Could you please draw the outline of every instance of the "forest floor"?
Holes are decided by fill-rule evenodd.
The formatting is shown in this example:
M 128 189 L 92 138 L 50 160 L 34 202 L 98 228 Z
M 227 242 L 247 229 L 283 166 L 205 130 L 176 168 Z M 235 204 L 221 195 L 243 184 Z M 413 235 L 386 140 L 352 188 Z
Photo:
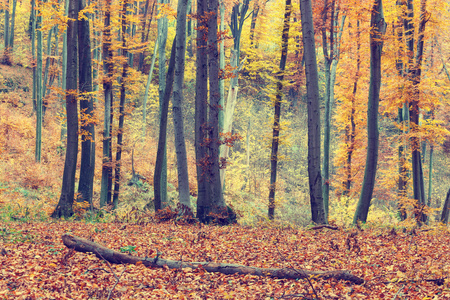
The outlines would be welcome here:
M 314 230 L 287 228 L 272 226 L 245 227 L 237 225 L 222 227 L 150 222 L 138 225 L 126 223 L 40 222 L 0 222 L 0 299 L 450 299 L 450 233 L 447 227 L 433 227 L 413 230 L 365 228 L 361 231 L 354 228 L 333 230 L 326 229 Z M 111 265 L 93 255 L 68 251 L 60 238 L 64 233 L 88 239 L 117 251 L 128 250 L 133 256 L 152 257 L 161 251 L 161 258 L 190 262 L 207 261 L 238 264 L 257 267 L 283 267 L 318 271 L 345 270 L 364 279 L 365 283 L 358 285 L 344 281 L 316 279 L 291 280 L 247 275 L 228 275 L 207 272 L 203 269 L 159 269 L 147 268 L 143 265 Z

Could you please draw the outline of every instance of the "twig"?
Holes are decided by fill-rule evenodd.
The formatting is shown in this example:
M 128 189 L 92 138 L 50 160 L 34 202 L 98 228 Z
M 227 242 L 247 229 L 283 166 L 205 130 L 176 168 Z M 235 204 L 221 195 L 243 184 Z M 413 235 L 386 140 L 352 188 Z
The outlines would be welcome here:
M 289 269 L 291 269 L 295 272 L 299 274 L 303 275 L 309 284 L 312 290 L 316 297 L 316 299 L 320 299 L 311 281 L 307 275 L 303 270 L 298 270 L 290 266 Z M 286 257 L 281 253 L 279 249 L 277 244 L 276 243 L 274 244 L 281 258 L 285 261 L 287 261 Z
M 405 287 L 405 283 L 397 292 L 394 296 L 392 300 L 395 300 L 399 294 L 403 289 Z
M 110 269 L 116 280 L 115 284 L 113 286 L 109 292 L 107 299 L 108 300 L 112 299 L 111 298 L 112 291 L 113 291 L 119 282 L 126 269 L 126 266 L 124 266 L 124 268 L 120 275 L 118 277 L 113 270 L 111 265 L 109 261 L 108 261 L 97 251 L 96 250 L 96 254 L 98 254 L 108 265 Z
M 116 276 L 116 274 L 114 274 L 116 278 L 116 282 L 115 283 L 109 292 L 107 299 L 107 300 L 111 299 L 111 295 L 113 290 L 114 290 L 116 286 L 119 282 L 120 279 L 124 273 L 126 269 L 126 266 L 124 266 L 124 268 L 121 273 L 119 277 Z

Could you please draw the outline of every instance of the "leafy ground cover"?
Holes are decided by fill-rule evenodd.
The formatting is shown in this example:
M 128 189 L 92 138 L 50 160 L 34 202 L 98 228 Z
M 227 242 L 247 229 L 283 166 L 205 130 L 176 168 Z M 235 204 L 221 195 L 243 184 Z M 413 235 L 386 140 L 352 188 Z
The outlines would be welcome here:
M 449 281 L 450 235 L 447 229 L 438 227 L 407 232 L 384 229 L 367 229 L 311 230 L 262 226 L 258 227 L 179 225 L 172 223 L 150 223 L 139 225 L 122 223 L 42 222 L 10 222 L 0 224 L 0 299 L 318 299 L 445 299 L 450 297 Z M 158 251 L 163 258 L 186 261 L 202 261 L 225 262 L 260 267 L 289 267 L 307 270 L 335 270 L 344 269 L 365 279 L 365 283 L 360 286 L 343 281 L 315 279 L 305 280 L 290 280 L 265 277 L 209 273 L 201 269 L 153 269 L 138 265 L 111 265 L 91 255 L 70 251 L 62 244 L 61 235 L 65 233 L 86 238 L 115 250 L 145 257 L 154 257 Z

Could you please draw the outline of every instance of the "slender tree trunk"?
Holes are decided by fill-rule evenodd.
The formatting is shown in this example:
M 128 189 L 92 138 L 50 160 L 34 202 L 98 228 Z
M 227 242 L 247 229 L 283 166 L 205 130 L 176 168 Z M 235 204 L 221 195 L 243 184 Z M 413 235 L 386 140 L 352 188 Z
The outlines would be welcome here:
M 201 220 L 205 221 L 207 217 L 207 213 L 211 212 L 209 196 L 210 192 L 208 188 L 208 162 L 206 146 L 207 130 L 208 83 L 207 34 L 206 20 L 207 6 L 207 0 L 197 0 L 197 16 L 198 14 L 197 25 L 198 29 L 197 31 L 196 72 L 196 85 L 195 108 L 195 143 L 196 161 L 198 194 L 197 199 L 197 218 Z
M 323 169 L 322 171 L 323 175 L 322 182 L 323 180 L 322 193 L 326 217 L 328 216 L 329 188 L 329 167 L 330 145 L 331 110 L 330 95 L 330 81 L 331 65 L 334 58 L 334 13 L 335 1 L 332 0 L 331 4 L 330 21 L 330 30 L 329 39 L 327 36 L 327 24 L 329 6 L 328 4 L 328 0 L 325 0 L 324 4 L 324 8 L 322 12 L 322 43 L 325 62 L 325 104 L 324 127 L 324 148 Z M 328 47 L 330 48 L 328 52 Z
M 67 54 L 68 66 L 66 85 L 66 101 L 67 123 L 67 142 L 65 162 L 60 199 L 58 204 L 51 216 L 52 218 L 69 217 L 73 214 L 73 206 L 75 186 L 75 176 L 77 163 L 78 149 L 78 132 L 77 83 L 77 29 L 76 24 L 79 8 L 79 1 L 75 0 L 70 0 L 69 5 L 69 18 L 67 30 L 68 40 Z
M 218 41 L 217 31 L 218 31 L 217 20 L 219 3 L 218 0 L 209 0 L 208 5 L 209 17 L 207 23 L 208 31 L 207 35 L 208 41 L 208 53 L 209 87 L 210 94 L 209 97 L 210 101 L 209 110 L 208 122 L 209 138 L 210 142 L 208 148 L 210 161 L 209 162 L 209 177 L 210 199 L 213 213 L 218 213 L 222 211 L 225 206 L 220 178 L 219 151 L 220 144 L 219 129 L 219 112 L 221 109 L 219 101 L 220 101 L 219 80 L 219 64 Z
M 277 77 L 277 86 L 274 104 L 274 117 L 272 142 L 271 157 L 270 156 L 271 171 L 269 191 L 269 201 L 268 216 L 273 221 L 275 212 L 275 198 L 277 175 L 278 149 L 279 145 L 280 122 L 281 112 L 281 107 L 284 73 L 287 59 L 288 49 L 290 22 L 290 17 L 292 8 L 291 4 L 291 0 L 286 0 L 285 5 L 284 21 L 282 35 L 282 43 L 281 56 L 279 68 L 279 73 Z
M 356 72 L 353 87 L 351 102 L 350 122 L 349 129 L 347 133 L 347 142 L 348 146 L 347 153 L 347 179 L 345 184 L 345 188 L 344 195 L 349 196 L 353 179 L 352 162 L 354 149 L 355 145 L 356 127 L 355 119 L 356 107 L 356 98 L 358 87 L 358 83 L 360 75 L 361 64 L 360 51 L 361 45 L 361 41 L 360 22 L 358 18 L 357 22 L 356 43 L 357 44 L 356 51 Z
M 177 160 L 178 181 L 179 203 L 189 208 L 191 207 L 189 189 L 189 180 L 187 164 L 187 158 L 184 133 L 183 110 L 183 104 L 184 100 L 183 91 L 185 61 L 186 43 L 186 22 L 187 6 L 188 0 L 180 0 L 178 3 L 177 14 L 176 37 L 175 68 L 173 95 L 173 116 L 175 136 L 175 145 Z
M 80 194 L 79 201 L 86 202 L 92 207 L 93 184 L 95 164 L 95 132 L 94 107 L 93 98 L 91 94 L 93 89 L 92 76 L 92 69 L 90 31 L 89 20 L 85 19 L 81 19 L 77 21 L 78 25 L 79 79 L 79 86 L 81 98 L 80 102 L 81 118 L 81 130 L 82 134 L 81 141 L 81 160 L 80 175 L 78 187 L 78 193 Z M 80 11 L 86 7 L 86 0 L 80 0 Z
M 415 65 L 411 73 L 412 77 L 413 91 L 413 99 L 410 103 L 410 116 L 411 128 L 413 133 L 418 130 L 420 114 L 420 109 L 419 105 L 420 101 L 420 92 L 419 85 L 421 81 L 421 71 L 423 58 L 424 42 L 425 25 L 428 20 L 427 18 L 426 5 L 426 0 L 421 0 L 421 5 L 420 9 L 421 13 L 417 39 L 417 44 L 415 60 Z M 421 158 L 420 141 L 418 137 L 414 135 L 411 139 L 412 157 L 413 188 L 414 198 L 416 201 L 416 218 L 419 223 L 420 224 L 427 221 L 427 217 L 423 210 L 426 205 L 424 188 L 423 171 Z
M 44 71 L 44 75 L 42 83 L 42 88 L 43 108 L 42 114 L 44 118 L 45 117 L 45 113 L 48 105 L 48 101 L 46 95 L 48 94 L 48 90 L 47 86 L 49 85 L 48 82 L 48 78 L 49 70 L 51 62 L 51 41 L 54 27 L 52 27 L 49 31 L 48 33 L 47 40 L 46 62 Z
M 16 8 L 17 0 L 13 0 L 13 5 L 11 19 L 9 42 L 9 47 L 12 55 L 14 49 L 14 45 L 15 29 L 15 22 Z
M 123 142 L 123 132 L 125 111 L 126 93 L 126 84 L 128 68 L 129 68 L 127 57 L 128 57 L 126 34 L 127 30 L 127 14 L 128 0 L 123 0 L 121 29 L 122 37 L 122 54 L 124 61 L 122 67 L 122 71 L 120 92 L 119 113 L 119 121 L 117 139 L 117 145 L 116 156 L 114 185 L 113 204 L 113 208 L 117 207 L 119 200 L 120 187 L 121 171 L 121 162 Z
M 41 162 L 42 137 L 42 131 L 43 109 L 42 76 L 42 32 L 40 29 L 42 22 L 42 16 L 38 15 L 37 18 L 37 47 L 36 70 L 36 141 L 35 158 L 37 162 Z
M 353 222 L 355 224 L 360 221 L 366 222 L 374 187 L 377 168 L 379 136 L 378 125 L 378 118 L 379 96 L 381 84 L 381 59 L 383 43 L 383 37 L 386 30 L 386 24 L 384 18 L 382 0 L 375 0 L 371 15 L 371 23 L 370 44 L 370 80 L 367 119 L 367 130 L 368 140 L 366 162 L 363 185 L 360 198 L 358 203 Z
M 403 201 L 407 196 L 406 192 L 407 186 L 407 172 L 405 152 L 403 140 L 401 137 L 398 149 L 398 158 L 399 162 L 398 171 L 399 171 L 398 178 L 398 190 L 397 194 L 398 198 L 398 208 L 399 216 L 401 220 L 405 220 L 407 216 L 405 206 L 404 208 Z M 397 40 L 399 45 L 398 54 L 396 65 L 397 72 L 400 77 L 405 77 L 403 58 L 404 47 L 403 46 L 404 30 L 403 26 L 404 20 L 403 16 L 400 16 L 398 22 L 396 36 L 397 34 Z M 404 111 L 403 107 L 398 109 L 398 123 L 400 127 L 399 132 L 401 136 L 405 134 L 405 126 Z M 396 5 L 401 9 L 402 4 L 403 0 L 397 0 Z
M 35 0 L 31 0 L 31 11 L 30 15 L 31 23 L 31 47 L 32 57 L 33 63 L 36 59 L 36 19 Z M 33 110 L 36 111 L 37 109 L 36 87 L 37 89 L 36 82 L 37 84 L 36 78 L 37 74 L 36 69 L 36 64 L 32 64 L 33 80 L 33 89 L 32 94 Z M 64 55 L 64 50 L 63 53 Z
M 447 225 L 450 212 L 450 188 L 447 193 L 446 199 L 445 199 L 442 211 L 441 218 L 441 222 L 442 222 Z
M 322 180 L 320 164 L 320 119 L 319 96 L 318 77 L 315 46 L 314 28 L 312 14 L 311 0 L 300 0 L 301 21 L 302 25 L 305 66 L 307 92 L 308 122 L 308 170 L 310 193 L 310 200 L 312 217 L 312 221 L 319 224 L 325 224 L 327 223 L 322 194 Z
M 244 0 L 242 4 L 235 4 L 232 11 L 230 27 L 233 38 L 234 44 L 230 60 L 230 64 L 233 69 L 233 75 L 230 81 L 230 85 L 227 99 L 225 107 L 223 101 L 218 102 L 221 108 L 219 111 L 219 127 L 221 132 L 228 133 L 232 131 L 232 125 L 234 112 L 237 101 L 237 97 L 239 88 L 238 84 L 240 67 L 240 45 L 243 26 L 246 19 L 246 15 L 249 7 L 249 0 Z M 220 159 L 226 162 L 229 154 L 229 147 L 225 145 L 220 145 Z M 225 167 L 222 167 L 220 171 L 221 183 L 223 190 L 225 187 Z
M 113 53 L 111 47 L 111 27 L 110 20 L 111 16 L 110 14 L 111 0 L 106 0 L 105 14 L 104 19 L 103 44 L 104 75 L 103 84 L 105 105 L 104 103 L 104 119 L 103 142 L 103 150 L 102 173 L 101 186 L 100 207 L 111 203 L 111 187 L 110 183 L 112 179 L 111 141 L 111 117 L 113 98 L 112 82 L 113 78 Z
M 172 91 L 174 79 L 175 62 L 176 38 L 173 43 L 171 53 L 167 75 L 166 82 L 166 88 L 163 100 L 160 107 L 160 123 L 158 144 L 156 160 L 155 165 L 154 180 L 153 184 L 154 188 L 154 199 L 155 213 L 167 205 L 163 202 L 165 199 L 162 194 L 166 192 L 161 184 L 165 163 L 164 165 L 165 160 L 164 159 L 166 155 L 167 122 L 168 114 L 168 110 L 170 98 Z
M 168 20 L 166 16 L 158 19 L 157 22 L 159 37 L 158 35 L 159 51 L 159 104 L 160 122 L 163 115 L 163 108 L 162 108 L 164 101 L 166 86 L 166 53 L 165 55 L 168 32 Z M 164 149 L 162 159 L 163 160 L 162 165 L 160 184 L 161 208 L 163 208 L 168 204 L 167 193 L 167 155 L 166 144 L 164 144 Z M 167 3 L 167 0 L 160 0 L 157 2 L 162 4 Z

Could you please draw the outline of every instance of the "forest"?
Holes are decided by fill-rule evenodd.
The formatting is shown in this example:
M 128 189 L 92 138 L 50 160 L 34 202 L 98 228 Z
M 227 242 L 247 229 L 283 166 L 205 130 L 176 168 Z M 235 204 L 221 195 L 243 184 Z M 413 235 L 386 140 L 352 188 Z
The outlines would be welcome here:
M 434 0 L 93 0 L 0 0 L 0 299 L 443 299 L 450 297 L 449 232 L 447 226 L 450 209 L 450 103 L 448 99 L 450 47 L 450 3 Z

